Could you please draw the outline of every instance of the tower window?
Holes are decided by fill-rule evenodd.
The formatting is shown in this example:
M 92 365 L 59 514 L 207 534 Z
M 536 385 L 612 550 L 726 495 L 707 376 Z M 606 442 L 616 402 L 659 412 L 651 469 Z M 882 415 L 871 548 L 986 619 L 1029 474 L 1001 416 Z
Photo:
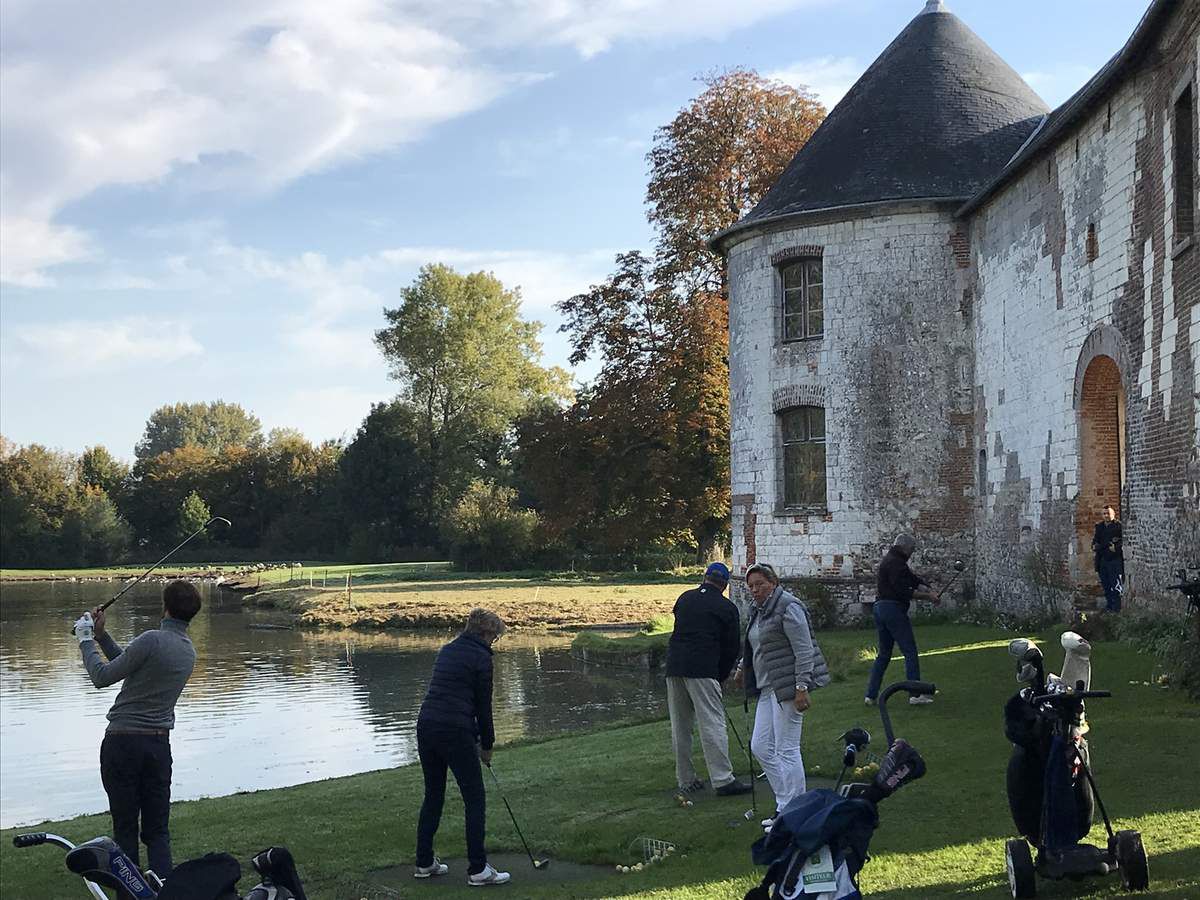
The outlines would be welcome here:
M 782 434 L 784 501 L 785 507 L 824 507 L 826 503 L 826 457 L 825 408 L 816 406 L 803 406 L 781 411 L 779 415 Z
M 1193 234 L 1195 223 L 1195 185 L 1194 134 L 1195 122 L 1193 108 L 1193 87 L 1189 84 L 1180 94 L 1175 102 L 1174 115 L 1174 226 L 1176 240 L 1189 237 Z
M 782 293 L 783 341 L 791 341 L 821 337 L 823 333 L 823 275 L 821 258 L 809 258 L 790 262 L 781 269 Z

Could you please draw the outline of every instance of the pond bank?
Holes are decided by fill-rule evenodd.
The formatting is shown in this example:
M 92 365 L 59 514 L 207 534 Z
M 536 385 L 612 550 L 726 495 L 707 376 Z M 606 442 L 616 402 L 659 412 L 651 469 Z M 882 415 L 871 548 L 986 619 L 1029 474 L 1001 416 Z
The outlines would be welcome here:
M 496 748 L 494 767 L 534 853 L 559 861 L 599 866 L 592 878 L 562 886 L 553 871 L 520 873 L 505 894 L 530 900 L 565 896 L 638 900 L 725 900 L 743 895 L 761 876 L 748 855 L 758 829 L 742 817 L 751 800 L 699 794 L 693 808 L 676 804 L 669 725 L 662 720 Z M 923 674 L 942 688 L 933 706 L 892 709 L 897 731 L 922 751 L 929 773 L 880 806 L 881 820 L 862 879 L 864 893 L 900 900 L 969 895 L 986 900 L 1008 897 L 1003 861 L 1004 841 L 1013 830 L 1003 792 L 1008 747 L 997 712 L 1015 687 L 1005 631 L 957 625 L 922 627 Z M 418 765 L 286 788 L 176 804 L 172 810 L 173 843 L 179 860 L 216 850 L 230 851 L 243 862 L 242 892 L 254 884 L 246 860 L 270 843 L 290 846 L 312 900 L 407 896 L 415 889 L 390 877 L 411 864 L 422 783 Z M 1097 778 L 1116 827 L 1141 829 L 1149 853 L 1152 896 L 1182 898 L 1200 896 L 1200 795 L 1190 758 L 1200 707 L 1174 692 L 1144 684 L 1153 662 L 1124 645 L 1102 641 L 1093 647 L 1097 688 L 1112 688 L 1114 697 L 1089 706 L 1094 751 L 1105 763 Z M 835 737 L 853 724 L 879 729 L 878 713 L 862 708 L 861 689 L 867 666 L 859 651 L 873 643 L 873 631 L 825 632 L 824 641 L 854 660 L 845 680 L 817 692 L 803 732 L 806 767 L 815 778 L 836 773 L 841 747 Z M 0 895 L 32 899 L 74 896 L 80 887 L 63 868 L 61 853 L 48 848 L 15 850 L 11 830 L 0 833 Z M 435 893 L 450 900 L 479 894 L 465 885 L 462 805 L 451 785 L 436 850 L 453 867 Z M 488 848 L 497 855 L 522 852 L 521 843 L 489 779 Z M 642 836 L 670 841 L 679 848 L 670 860 L 639 873 L 618 874 L 613 866 L 635 861 Z M 110 830 L 107 816 L 92 816 L 38 826 L 80 841 Z M 1049 660 L 1058 663 L 1057 632 L 1040 636 Z M 730 749 L 737 775 L 746 774 L 745 758 L 731 736 Z M 743 715 L 739 697 L 730 695 L 730 712 L 740 729 Z M 1108 893 L 1114 885 L 1095 882 L 1073 890 Z M 1102 826 L 1090 837 L 1102 841 Z
M 396 582 L 343 588 L 298 587 L 261 590 L 246 597 L 246 603 L 259 607 L 270 607 L 290 614 L 298 625 L 312 627 L 384 629 L 460 629 L 472 607 L 485 607 L 497 612 L 510 628 L 570 629 L 592 627 L 641 627 L 649 620 L 669 614 L 680 593 L 695 585 L 689 580 L 643 584 L 601 583 L 582 579 L 575 581 L 483 577 Z

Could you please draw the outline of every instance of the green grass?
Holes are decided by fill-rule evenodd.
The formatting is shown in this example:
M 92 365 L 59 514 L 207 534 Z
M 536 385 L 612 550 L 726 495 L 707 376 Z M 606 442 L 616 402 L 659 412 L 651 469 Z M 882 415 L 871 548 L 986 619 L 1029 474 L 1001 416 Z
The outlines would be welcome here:
M 495 766 L 534 850 L 558 859 L 605 864 L 628 862 L 628 843 L 643 835 L 674 841 L 687 855 L 635 875 L 608 874 L 564 888 L 553 881 L 554 867 L 512 883 L 505 896 L 525 898 L 616 897 L 646 900 L 722 900 L 741 896 L 761 875 L 748 858 L 756 828 L 739 820 L 748 798 L 704 798 L 687 810 L 672 802 L 673 772 L 668 723 L 659 721 L 496 749 Z M 894 705 L 896 731 L 923 751 L 929 773 L 881 806 L 881 820 L 861 882 L 866 894 L 891 900 L 957 896 L 1004 898 L 1003 841 L 1013 833 L 1003 789 L 1008 747 L 1002 735 L 1001 705 L 1016 687 L 1002 631 L 942 624 L 918 630 L 925 651 L 923 675 L 941 688 L 936 704 L 925 708 Z M 171 817 L 177 859 L 220 848 L 244 860 L 267 844 L 282 843 L 293 849 L 312 898 L 359 898 L 375 870 L 412 863 L 416 814 L 421 799 L 420 770 L 412 766 L 285 789 L 177 804 Z M 1123 644 L 1100 643 L 1094 647 L 1094 687 L 1113 689 L 1114 699 L 1089 704 L 1094 765 L 1105 802 L 1118 827 L 1140 828 L 1149 851 L 1153 897 L 1200 897 L 1200 785 L 1192 756 L 1200 724 L 1200 708 L 1176 692 L 1146 685 L 1153 661 Z M 847 631 L 820 634 L 826 652 L 849 665 L 845 679 L 815 693 L 805 721 L 804 754 L 811 775 L 836 775 L 839 732 L 856 723 L 870 728 L 879 751 L 884 740 L 877 716 L 860 701 L 867 667 L 861 651 L 873 643 L 873 632 Z M 0 895 L 36 899 L 79 895 L 54 849 L 13 850 L 10 830 L 0 837 Z M 451 786 L 437 850 L 455 865 L 454 874 L 432 892 L 443 899 L 476 896 L 462 881 L 462 808 Z M 1038 883 L 1041 897 L 1102 897 L 1120 893 L 1117 878 L 1076 883 Z M 493 851 L 520 851 L 520 843 L 496 794 L 489 797 L 488 843 Z M 93 816 L 46 826 L 78 840 L 109 831 L 107 817 Z M 731 714 L 745 737 L 741 704 L 731 699 Z M 415 896 L 410 881 L 402 881 L 393 896 Z M 1042 643 L 1052 664 L 1061 658 L 1050 639 Z M 744 756 L 733 746 L 738 772 L 745 774 Z M 889 673 L 900 678 L 900 659 Z

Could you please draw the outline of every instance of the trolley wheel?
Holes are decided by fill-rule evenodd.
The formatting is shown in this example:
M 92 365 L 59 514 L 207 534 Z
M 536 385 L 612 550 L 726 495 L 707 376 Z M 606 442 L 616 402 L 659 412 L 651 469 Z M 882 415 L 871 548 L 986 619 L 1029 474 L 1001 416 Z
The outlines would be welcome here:
M 1036 897 L 1036 875 L 1035 868 L 1028 844 L 1025 839 L 1011 839 L 1006 842 L 1005 851 L 1007 874 L 1012 897 L 1018 900 Z
M 1119 866 L 1123 884 L 1126 889 L 1132 891 L 1143 891 L 1149 888 L 1148 860 L 1139 831 L 1123 830 L 1116 833 L 1116 858 Z

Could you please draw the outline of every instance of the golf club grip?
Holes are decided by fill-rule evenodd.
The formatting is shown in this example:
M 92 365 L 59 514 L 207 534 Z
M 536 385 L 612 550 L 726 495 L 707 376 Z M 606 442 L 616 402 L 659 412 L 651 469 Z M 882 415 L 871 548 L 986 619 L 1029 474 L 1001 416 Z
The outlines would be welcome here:
M 47 834 L 43 832 L 21 834 L 13 836 L 13 845 L 17 848 L 21 848 L 39 845 L 46 842 Z

